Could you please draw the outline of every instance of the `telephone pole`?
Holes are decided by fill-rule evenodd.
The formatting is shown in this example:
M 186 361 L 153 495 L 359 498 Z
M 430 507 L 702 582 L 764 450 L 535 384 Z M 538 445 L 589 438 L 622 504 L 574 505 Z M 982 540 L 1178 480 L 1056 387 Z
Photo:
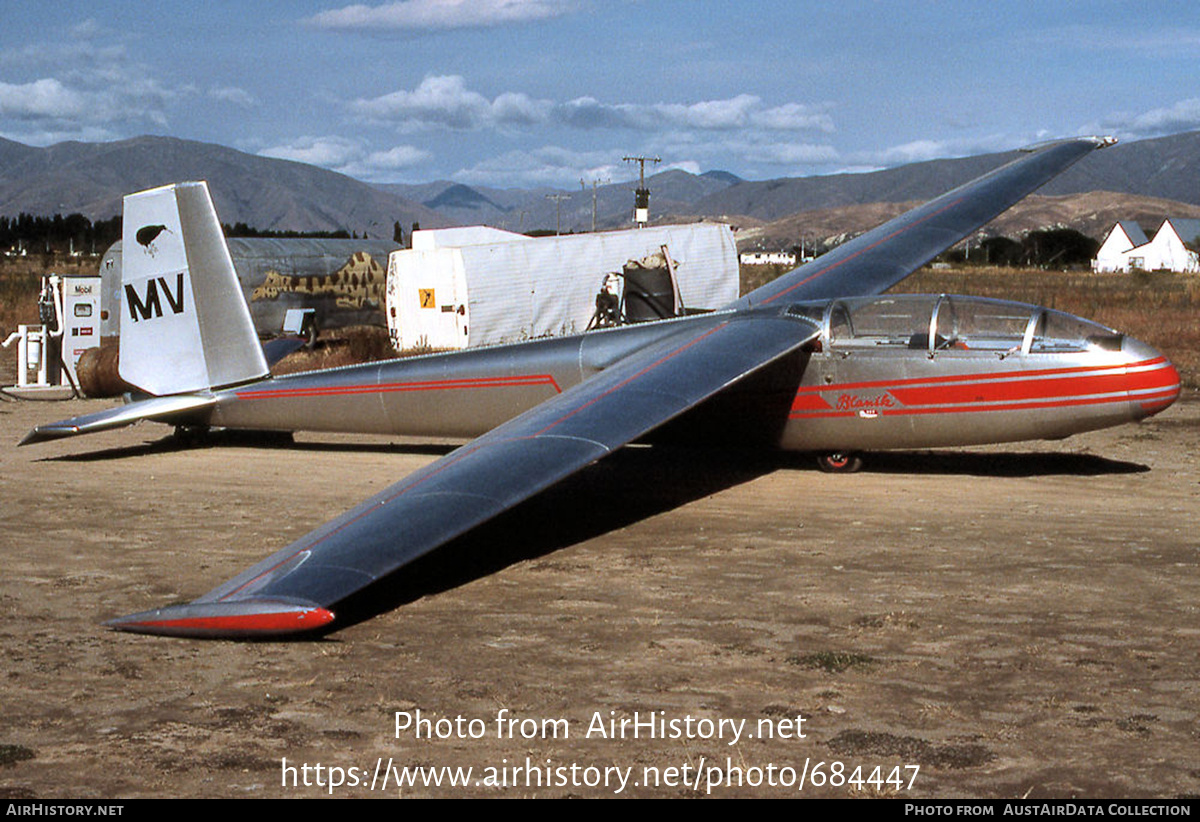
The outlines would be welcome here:
M 639 227 L 644 227 L 649 219 L 649 191 L 645 185 L 644 171 L 646 162 L 660 163 L 662 159 L 658 157 L 636 156 L 625 156 L 622 161 L 639 163 L 639 186 L 635 193 L 635 207 L 633 220 Z
M 556 204 L 556 236 L 560 235 L 560 223 L 561 201 L 569 199 L 571 195 L 563 194 L 548 194 L 544 196 L 550 200 L 554 200 Z
M 597 205 L 597 185 L 602 182 L 606 183 L 611 181 L 607 179 L 592 179 L 592 215 L 591 232 L 596 233 Z M 586 190 L 586 183 L 582 178 L 580 179 L 581 189 Z

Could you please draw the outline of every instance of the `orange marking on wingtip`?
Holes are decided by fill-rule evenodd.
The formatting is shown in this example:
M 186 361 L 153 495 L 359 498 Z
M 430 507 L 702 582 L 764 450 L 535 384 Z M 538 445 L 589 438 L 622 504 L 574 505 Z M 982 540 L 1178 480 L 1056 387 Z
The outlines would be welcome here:
M 140 628 L 150 629 L 155 628 L 184 631 L 203 631 L 217 633 L 255 633 L 274 634 L 313 630 L 332 622 L 336 615 L 323 607 L 271 613 L 199 617 L 165 620 L 154 620 L 120 623 L 113 627 L 133 629 Z

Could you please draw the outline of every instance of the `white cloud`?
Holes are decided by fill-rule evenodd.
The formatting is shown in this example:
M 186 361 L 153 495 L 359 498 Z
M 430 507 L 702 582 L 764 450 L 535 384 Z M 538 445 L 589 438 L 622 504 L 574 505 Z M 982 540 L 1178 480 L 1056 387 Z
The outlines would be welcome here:
M 81 139 L 103 126 L 103 133 L 109 134 L 113 130 L 144 129 L 146 122 L 161 126 L 167 123 L 166 104 L 179 95 L 149 79 L 142 78 L 125 85 L 100 88 L 83 87 L 54 78 L 43 78 L 21 85 L 0 82 L 0 119 L 23 125 L 23 139 L 36 140 L 35 133 L 50 133 L 66 135 L 65 139 Z
M 100 35 L 103 32 L 101 27 L 94 18 L 90 18 L 71 27 L 69 31 L 73 40 L 82 40 L 91 39 Z
M 373 182 L 394 182 L 404 175 L 400 173 L 413 169 L 418 169 L 432 158 L 431 153 L 412 146 L 402 145 L 383 151 L 370 152 L 363 159 L 348 163 L 334 170 L 357 179 Z
M 628 176 L 628 167 L 622 163 L 613 162 L 613 158 L 621 156 L 619 151 L 576 151 L 556 146 L 546 146 L 529 151 L 512 151 L 484 160 L 471 167 L 460 170 L 451 175 L 453 179 L 467 183 L 501 186 L 538 186 L 575 187 L 580 179 L 620 179 Z
M 1153 109 L 1123 120 L 1115 118 L 1108 123 L 1108 128 L 1116 128 L 1130 136 L 1139 137 L 1158 136 L 1196 129 L 1200 128 L 1200 98 L 1191 98 L 1177 102 L 1172 106 Z
M 671 132 L 661 135 L 652 141 L 653 149 L 665 157 L 691 156 L 702 168 L 731 167 L 777 176 L 781 174 L 811 173 L 813 167 L 825 167 L 844 163 L 844 157 L 829 144 L 783 141 L 769 133 L 748 131 L 744 133 L 723 133 Z
M 678 104 L 659 104 L 647 108 L 662 117 L 665 124 L 705 130 L 738 128 L 746 125 L 752 111 L 762 104 L 760 98 L 745 93 L 732 98 L 721 100 L 702 101 L 690 105 Z
M 210 89 L 207 93 L 209 97 L 217 101 L 230 103 L 246 108 L 252 108 L 256 106 L 258 102 L 254 96 L 245 90 L 239 87 L 215 87 Z
M 602 104 L 593 97 L 585 96 L 557 105 L 555 109 L 555 118 L 567 125 L 581 129 L 598 128 L 613 128 L 630 127 L 634 120 L 621 107 Z
M 707 131 L 755 128 L 774 131 L 807 130 L 833 131 L 832 119 L 822 111 L 797 103 L 766 109 L 758 96 L 743 94 L 731 98 L 696 102 L 691 104 L 671 103 L 641 104 L 605 104 L 588 95 L 557 105 L 554 110 L 556 118 L 564 124 L 581 129 L 620 128 L 651 131 L 667 128 L 683 128 Z
M 490 106 L 493 121 L 500 125 L 511 126 L 528 126 L 546 122 L 554 105 L 549 101 L 533 99 L 522 93 L 506 92 L 497 96 Z
M 303 136 L 289 143 L 260 150 L 259 155 L 311 164 L 359 179 L 376 182 L 394 181 L 397 173 L 420 165 L 428 161 L 432 156 L 429 152 L 413 146 L 399 145 L 386 150 L 372 151 L 359 141 L 337 136 Z
M 572 10 L 575 4 L 569 0 L 399 0 L 395 2 L 374 6 L 358 4 L 321 12 L 307 19 L 305 23 L 320 28 L 334 30 L 400 31 L 417 30 L 440 30 L 471 27 L 489 27 L 547 19 L 559 16 Z
M 356 100 L 350 107 L 353 112 L 372 122 L 394 122 L 406 128 L 439 126 L 459 130 L 534 124 L 545 121 L 551 104 L 547 101 L 535 100 L 523 94 L 505 93 L 490 101 L 480 93 L 468 90 L 461 75 L 428 76 L 412 91 L 400 90 L 377 98 Z
M 371 99 L 358 99 L 349 108 L 362 119 L 377 124 L 391 123 L 404 130 L 437 127 L 465 130 L 492 128 L 519 128 L 553 123 L 581 130 L 620 129 L 640 131 L 662 131 L 666 129 L 686 129 L 698 131 L 731 131 L 736 130 L 833 132 L 834 126 L 825 106 L 810 106 L 794 102 L 767 109 L 760 98 L 746 93 L 728 98 L 687 103 L 611 104 L 586 96 L 560 103 L 531 97 L 519 92 L 504 92 L 491 100 L 469 87 L 460 75 L 427 76 L 414 90 L 400 90 Z
M 848 158 L 851 163 L 871 168 L 886 167 L 953 157 L 961 157 L 1009 151 L 1045 140 L 1050 136 L 1041 131 L 1023 134 L 993 134 L 961 139 L 941 140 L 921 139 L 875 151 L 858 152 Z
M 397 169 L 408 168 L 426 161 L 432 156 L 429 152 L 412 146 L 402 145 L 383 151 L 371 153 L 367 158 L 366 162 L 372 166 L 381 169 Z
M 108 142 L 118 139 L 122 136 L 108 129 L 91 126 L 74 126 L 65 130 L 32 127 L 23 123 L 21 129 L 15 130 L 0 127 L 0 137 L 34 146 L 46 146 L 70 140 L 85 142 Z
M 669 163 L 662 167 L 662 171 L 671 170 L 681 170 L 694 175 L 698 175 L 703 172 L 699 163 L 693 160 L 683 160 Z
M 883 165 L 897 165 L 947 157 L 954 153 L 945 141 L 938 141 L 925 139 L 894 146 L 871 154 L 871 161 Z
M 832 146 L 819 144 L 797 143 L 771 143 L 773 144 L 746 146 L 740 153 L 742 158 L 747 162 L 753 164 L 759 163 L 777 166 L 794 167 L 812 165 L 824 165 L 840 162 L 840 155 Z
M 64 86 L 61 82 L 53 78 L 43 78 L 27 84 L 11 84 L 0 82 L 0 116 L 24 120 L 59 119 L 85 116 L 89 110 L 85 96 Z
M 835 131 L 832 119 L 823 107 L 816 107 L 795 103 L 789 103 L 784 105 L 753 113 L 749 116 L 751 123 L 762 128 L 776 130 L 807 130 L 831 133 Z
M 310 164 L 334 170 L 362 157 L 364 153 L 362 146 L 357 141 L 335 136 L 316 137 L 305 136 L 297 139 L 288 144 L 270 147 L 259 151 L 259 155 Z
M 0 69 L 14 73 L 39 72 L 42 76 L 35 80 L 21 83 L 0 82 L 0 114 L 7 129 L 20 132 L 19 139 L 42 144 L 51 134 L 61 139 L 94 139 L 99 134 L 106 138 L 145 130 L 146 124 L 166 125 L 169 105 L 194 93 L 188 86 L 168 87 L 154 78 L 149 68 L 131 59 L 120 42 L 102 41 L 103 29 L 92 19 L 73 26 L 71 41 L 28 44 L 0 52 Z

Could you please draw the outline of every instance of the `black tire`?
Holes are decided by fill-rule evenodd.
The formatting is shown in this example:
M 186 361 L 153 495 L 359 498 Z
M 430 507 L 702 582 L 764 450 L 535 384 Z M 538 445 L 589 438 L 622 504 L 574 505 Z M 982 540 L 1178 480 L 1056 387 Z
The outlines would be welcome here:
M 304 346 L 305 350 L 312 351 L 316 346 L 319 336 L 319 332 L 315 320 L 311 319 L 303 325 L 301 329 L 300 336 L 304 338 L 305 342 Z
M 205 425 L 176 425 L 172 437 L 177 445 L 184 448 L 190 448 L 206 446 L 208 442 L 209 427 Z
M 822 472 L 829 473 L 854 473 L 862 468 L 862 457 L 856 453 L 850 452 L 833 452 L 819 455 L 817 459 L 817 465 Z

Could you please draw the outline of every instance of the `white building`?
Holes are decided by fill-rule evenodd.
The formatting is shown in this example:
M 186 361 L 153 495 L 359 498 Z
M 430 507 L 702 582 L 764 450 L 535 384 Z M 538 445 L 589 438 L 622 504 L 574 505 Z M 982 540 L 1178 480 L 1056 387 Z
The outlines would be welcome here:
M 1167 218 L 1149 242 L 1136 223 L 1125 221 L 1117 223 L 1109 233 L 1093 261 L 1093 270 L 1097 272 L 1115 272 L 1168 270 L 1178 273 L 1200 273 L 1200 219 Z
M 757 252 L 744 252 L 740 254 L 740 263 L 748 265 L 769 265 L 771 264 L 796 266 L 798 257 L 793 253 L 780 251 L 776 252 L 755 251 Z
M 1149 240 L 1139 225 L 1132 221 L 1122 221 L 1115 224 L 1103 241 L 1092 264 L 1093 272 L 1111 272 L 1126 271 L 1129 265 L 1128 252 L 1135 248 L 1146 244 Z

